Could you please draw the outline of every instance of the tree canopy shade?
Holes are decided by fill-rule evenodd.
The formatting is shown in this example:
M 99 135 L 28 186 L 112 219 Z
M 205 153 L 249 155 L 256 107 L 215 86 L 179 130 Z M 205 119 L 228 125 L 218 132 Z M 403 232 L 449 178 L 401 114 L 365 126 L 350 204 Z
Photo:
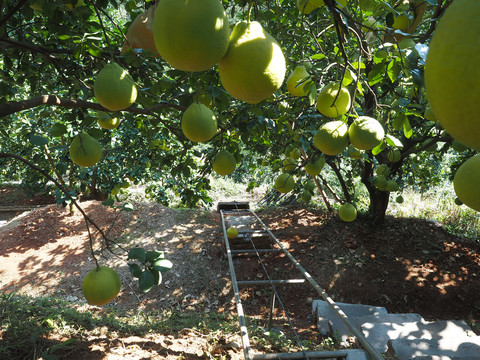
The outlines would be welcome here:
M 360 179 L 369 194 L 369 211 L 375 222 L 382 222 L 388 205 L 389 191 L 377 187 L 375 169 L 382 164 L 389 168 L 388 180 L 395 180 L 402 188 L 408 185 L 408 179 L 415 179 L 415 184 L 433 184 L 445 175 L 435 171 L 447 155 L 454 157 L 453 170 L 474 151 L 468 150 L 458 153 L 449 149 L 453 139 L 425 114 L 427 103 L 423 82 L 423 72 L 429 41 L 441 16 L 452 1 L 433 0 L 387 1 L 361 0 L 338 1 L 324 0 L 325 4 L 305 14 L 291 0 L 221 0 L 231 27 L 243 20 L 257 21 L 278 43 L 286 59 L 287 76 L 299 65 L 303 65 L 308 74 L 307 81 L 296 83 L 304 87 L 303 96 L 294 96 L 287 91 L 286 82 L 272 95 L 254 105 L 234 98 L 223 88 L 216 65 L 206 70 L 191 72 L 176 69 L 151 50 L 130 48 L 127 35 L 130 23 L 154 5 L 154 1 L 80 0 L 0 0 L 0 115 L 1 177 L 18 179 L 32 187 L 42 188 L 47 181 L 46 173 L 65 189 L 107 200 L 124 183 L 146 183 L 149 194 L 164 203 L 168 202 L 167 191 L 175 192 L 188 207 L 208 200 L 209 176 L 216 153 L 221 150 L 231 152 L 237 163 L 236 172 L 241 172 L 251 188 L 260 183 L 247 173 L 265 174 L 265 167 L 256 161 L 261 157 L 279 176 L 282 170 L 292 173 L 297 181 L 293 190 L 300 194 L 311 176 L 304 172 L 304 165 L 323 154 L 312 143 L 319 126 L 336 119 L 350 125 L 359 115 L 374 118 L 383 126 L 386 134 L 377 146 L 350 156 L 348 147 L 338 155 L 325 157 L 327 164 L 316 180 L 317 189 L 326 201 L 357 202 L 356 179 Z M 104 66 L 114 61 L 128 72 L 139 91 L 134 104 L 118 112 L 105 109 L 94 96 L 94 84 L 97 75 Z M 196 143 L 188 140 L 182 132 L 181 121 L 183 113 L 194 102 L 201 102 L 213 110 L 218 124 L 218 131 L 208 142 Z M 316 110 L 317 93 L 325 86 L 334 82 L 347 89 L 352 97 L 347 112 L 332 119 Z M 78 133 L 87 133 L 100 142 L 103 150 L 102 158 L 93 166 L 83 168 L 72 164 L 68 151 L 71 142 Z M 99 111 L 121 118 L 120 126 L 109 131 L 96 124 Z M 300 155 L 286 171 L 283 165 L 294 149 L 299 149 Z M 393 150 L 399 151 L 400 157 L 394 161 L 386 155 Z M 333 183 L 325 181 L 327 170 L 338 179 Z M 58 198 L 66 199 L 65 191 L 61 191 Z

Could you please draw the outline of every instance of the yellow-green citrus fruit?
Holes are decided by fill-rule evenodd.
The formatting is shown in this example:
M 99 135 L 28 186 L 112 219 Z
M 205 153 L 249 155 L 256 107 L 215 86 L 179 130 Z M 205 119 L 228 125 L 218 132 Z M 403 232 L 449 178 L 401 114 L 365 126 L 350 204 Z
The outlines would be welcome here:
M 385 176 L 383 175 L 379 175 L 375 178 L 374 183 L 375 187 L 382 191 L 386 190 L 387 184 L 387 180 Z
M 400 204 L 404 202 L 404 200 L 403 196 L 399 195 L 396 197 L 396 202 Z
M 299 148 L 295 147 L 290 153 L 290 156 L 291 158 L 296 160 L 300 158 L 301 154 L 301 152 Z
M 294 177 L 290 174 L 288 173 L 284 173 L 280 175 L 275 179 L 275 189 L 281 193 L 287 193 L 293 190 L 295 183 Z
M 315 190 L 316 186 L 315 182 L 311 180 L 307 181 L 304 185 L 304 189 L 308 191 L 313 194 L 314 190 Z
M 452 143 L 452 148 L 457 152 L 463 152 L 467 150 L 469 148 L 459 141 L 455 139 Z
M 349 203 L 345 203 L 340 207 L 339 211 L 339 215 L 340 219 L 346 222 L 351 222 L 355 220 L 357 216 L 357 211 L 355 207 L 351 204 Z
M 297 7 L 301 13 L 308 15 L 309 14 L 314 10 L 319 7 L 324 5 L 324 1 L 322 0 L 297 0 Z
M 313 141 L 315 146 L 326 155 L 336 155 L 340 153 L 347 147 L 349 139 L 348 138 L 348 128 L 346 124 L 339 120 L 335 121 L 331 121 L 324 124 L 320 127 L 314 136 Z
M 119 293 L 121 286 L 121 281 L 119 275 L 114 269 L 104 266 L 100 266 L 88 272 L 83 281 L 82 290 L 85 298 L 89 304 L 96 305 L 103 305 L 108 303 L 114 299 Z
M 430 106 L 443 127 L 451 136 L 471 148 L 480 150 L 480 102 L 478 98 L 480 91 L 480 65 L 480 1 L 464 0 L 455 0 L 446 10 L 440 20 L 431 40 L 425 66 L 425 89 Z
M 235 158 L 229 151 L 225 150 L 220 150 L 216 155 L 212 165 L 213 169 L 217 174 L 222 175 L 229 175 L 235 170 L 236 166 L 236 162 Z
M 237 99 L 253 104 L 257 103 L 269 97 L 277 91 L 281 86 L 284 80 L 286 68 L 285 59 L 282 51 L 276 40 L 266 31 L 262 28 L 261 24 L 255 21 L 249 22 L 243 21 L 236 24 L 230 36 L 230 41 L 227 53 L 220 61 L 218 66 L 220 79 L 223 86 L 230 95 Z
M 407 184 L 410 185 L 414 185 L 415 183 L 415 179 L 413 177 L 409 177 L 407 181 Z
M 319 174 L 323 168 L 325 164 L 325 159 L 323 156 L 319 156 L 321 157 L 318 157 L 312 161 L 308 162 L 305 166 L 305 172 L 311 176 L 315 176 Z
M 349 145 L 348 149 L 348 153 L 349 157 L 356 160 L 360 160 L 363 159 L 362 153 L 357 149 L 354 146 L 350 145 Z
M 72 161 L 76 164 L 83 167 L 87 167 L 91 166 L 95 164 L 101 159 L 102 155 L 102 149 L 100 143 L 93 137 L 86 133 L 76 134 L 69 147 L 69 153 Z
M 336 118 L 344 114 L 349 110 L 351 103 L 351 97 L 349 91 L 344 87 L 340 87 L 339 83 L 333 82 L 326 86 L 321 89 L 317 98 L 316 105 L 317 110 L 322 114 L 327 117 Z M 338 92 L 339 94 L 337 98 Z
M 348 133 L 351 144 L 356 148 L 360 150 L 370 150 L 377 146 L 382 140 L 385 135 L 385 132 L 380 122 L 373 118 L 366 116 L 360 116 L 349 126 Z
M 220 0 L 163 0 L 158 3 L 154 17 L 154 38 L 157 50 L 169 65 L 183 71 L 202 71 L 211 68 L 224 56 L 228 48 L 230 30 L 228 18 Z
M 460 201 L 467 206 L 477 211 L 480 211 L 480 153 L 470 158 L 459 167 L 455 175 L 453 180 L 455 192 Z
M 233 239 L 237 238 L 238 234 L 238 230 L 234 227 L 229 227 L 227 230 L 227 236 L 229 239 Z
M 397 191 L 399 188 L 398 184 L 393 180 L 387 180 L 386 186 L 386 190 L 392 192 Z
M 137 95 L 137 88 L 133 80 L 126 70 L 125 70 L 116 63 L 111 63 L 104 66 L 104 68 L 97 74 L 94 85 L 94 94 L 97 100 L 102 106 L 111 111 L 117 111 L 125 109 L 132 105 L 136 101 Z
M 97 122 L 101 128 L 108 129 L 108 130 L 117 128 L 119 125 L 121 121 L 119 117 L 117 116 L 111 117 L 108 113 L 104 112 L 99 112 L 97 115 Z
M 146 11 L 136 17 L 130 25 L 126 34 L 127 41 L 124 42 L 121 52 L 124 53 L 130 48 L 135 49 L 140 49 L 145 50 L 158 57 L 160 56 L 157 50 L 155 43 L 153 34 L 155 6 L 154 4 Z
M 209 140 L 217 133 L 217 121 L 213 111 L 201 103 L 192 103 L 185 111 L 182 117 L 181 125 L 184 135 L 190 140 L 194 142 L 204 142 Z
M 400 161 L 401 157 L 401 153 L 399 149 L 395 148 L 394 149 L 390 149 L 387 154 L 387 159 L 391 162 L 396 162 Z
M 377 175 L 382 175 L 386 177 L 388 176 L 390 172 L 389 168 L 386 164 L 382 164 L 377 167 L 376 172 Z
M 306 190 L 304 190 L 301 195 L 301 200 L 307 203 L 311 200 L 312 194 L 310 191 Z
M 287 79 L 286 84 L 287 89 L 289 93 L 295 96 L 300 97 L 307 95 L 309 91 L 307 86 L 305 86 L 309 80 L 309 75 L 307 71 L 303 65 L 298 65 L 294 70 Z
M 284 171 L 291 171 L 295 169 L 297 165 L 297 162 L 293 159 L 290 157 L 288 157 L 284 159 L 283 163 L 283 167 Z

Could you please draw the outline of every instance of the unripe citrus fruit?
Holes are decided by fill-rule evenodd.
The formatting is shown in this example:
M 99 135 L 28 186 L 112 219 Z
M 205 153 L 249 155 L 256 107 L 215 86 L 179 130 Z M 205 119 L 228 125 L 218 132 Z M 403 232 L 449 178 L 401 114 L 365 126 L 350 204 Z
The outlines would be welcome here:
M 356 148 L 360 150 L 370 150 L 377 146 L 382 140 L 385 135 L 385 132 L 382 125 L 376 119 L 366 116 L 360 116 L 349 126 L 348 133 L 351 144 Z
M 117 128 L 119 125 L 121 121 L 119 117 L 117 116 L 113 117 L 108 114 L 109 113 L 103 112 L 99 112 L 97 115 L 97 122 L 101 128 L 108 129 L 108 130 Z
M 460 201 L 467 206 L 477 211 L 480 211 L 480 153 L 470 158 L 459 167 L 454 177 L 454 188 L 457 196 Z
M 294 70 L 287 79 L 286 85 L 287 89 L 291 94 L 295 96 L 300 97 L 304 96 L 308 94 L 308 87 L 305 86 L 309 80 L 309 75 L 307 71 L 303 65 L 298 65 Z
M 392 180 L 387 180 L 386 186 L 386 190 L 390 192 L 398 191 L 399 187 L 396 181 Z
M 217 174 L 222 175 L 229 175 L 235 170 L 236 166 L 236 162 L 235 158 L 229 151 L 225 150 L 220 150 L 216 155 L 212 165 L 213 169 Z
M 281 193 L 287 193 L 293 190 L 293 189 L 295 185 L 295 181 L 292 175 L 288 173 L 283 173 L 276 178 L 275 183 L 275 189 Z
M 322 0 L 297 0 L 297 7 L 301 13 L 305 14 L 309 14 L 314 10 L 319 7 L 324 5 L 324 1 Z
M 375 178 L 374 183 L 375 187 L 379 189 L 380 190 L 385 191 L 387 186 L 387 180 L 385 176 L 383 175 L 379 175 Z
M 391 162 L 396 162 L 400 161 L 401 157 L 401 153 L 399 149 L 395 148 L 394 149 L 390 149 L 387 154 L 387 159 Z
M 349 110 L 351 103 L 351 97 L 349 92 L 346 88 L 342 86 L 341 89 L 339 83 L 334 82 L 329 84 L 320 90 L 316 103 L 316 107 L 319 112 L 327 117 L 336 118 L 344 114 Z M 337 98 L 337 96 L 340 91 L 340 93 Z
M 132 105 L 136 101 L 137 95 L 137 89 L 135 83 L 126 70 L 125 70 L 116 63 L 111 63 L 104 66 L 104 68 L 97 74 L 94 85 L 94 94 L 97 100 L 102 106 L 111 111 L 117 111 L 125 109 Z
M 396 197 L 396 202 L 400 204 L 404 202 L 404 200 L 403 196 L 399 195 Z
M 307 163 L 304 168 L 306 173 L 312 176 L 315 176 L 319 174 L 323 168 L 325 164 L 325 158 L 322 156 L 315 158 L 314 160 Z
M 235 239 L 238 235 L 238 230 L 234 227 L 229 227 L 227 230 L 227 237 L 230 239 Z
M 227 16 L 220 0 L 162 0 L 157 5 L 154 18 L 154 38 L 157 50 L 169 65 L 177 69 L 185 71 L 202 71 L 211 68 L 224 56 L 228 48 L 230 30 Z
M 220 60 L 218 68 L 221 82 L 226 91 L 235 98 L 253 104 L 257 103 L 267 98 L 280 88 L 284 80 L 286 68 L 285 59 L 282 51 L 276 40 L 266 31 L 262 28 L 261 24 L 255 21 L 249 22 L 243 21 L 236 24 L 230 36 L 230 41 L 228 50 L 226 55 Z
M 214 113 L 207 107 L 201 103 L 192 103 L 183 114 L 181 124 L 182 130 L 185 136 L 190 140 L 194 142 L 202 142 L 210 140 L 217 132 L 217 122 Z
M 324 124 L 319 128 L 313 139 L 314 145 L 326 155 L 336 155 L 340 153 L 347 147 L 348 143 L 348 129 L 347 125 L 340 120 L 335 121 L 331 121 Z
M 82 290 L 85 298 L 89 304 L 96 305 L 103 305 L 113 300 L 119 293 L 121 286 L 121 281 L 119 275 L 114 269 L 104 266 L 100 266 L 88 272 L 83 281 Z
M 357 211 L 355 207 L 351 204 L 349 203 L 345 203 L 340 207 L 339 211 L 339 215 L 340 219 L 346 222 L 351 222 L 355 220 L 357 216 Z
M 93 137 L 86 133 L 82 133 L 75 136 L 71 143 L 69 147 L 69 153 L 72 161 L 76 164 L 83 167 L 87 167 L 91 166 L 95 164 L 101 159 L 102 155 L 102 149 L 100 143 Z
M 480 61 L 480 1 L 462 0 L 455 0 L 446 10 L 440 20 L 431 40 L 425 66 L 425 89 L 430 106 L 443 127 L 450 135 L 472 149 L 480 150 L 480 103 L 477 98 L 480 91 L 480 69 L 479 65 Z
M 124 42 L 121 52 L 124 53 L 130 48 L 135 49 L 140 49 L 148 51 L 155 56 L 160 56 L 155 45 L 153 34 L 154 15 L 156 6 L 155 5 L 136 17 L 130 25 L 127 32 L 126 37 L 128 41 Z
M 307 203 L 311 200 L 312 194 L 310 191 L 306 190 L 304 190 L 301 195 L 301 200 Z
M 307 181 L 304 185 L 304 189 L 308 191 L 313 194 L 314 190 L 315 190 L 316 186 L 315 182 L 311 180 Z
M 388 176 L 390 172 L 389 168 L 386 164 L 382 164 L 377 167 L 376 172 L 377 175 L 382 175 L 386 177 Z

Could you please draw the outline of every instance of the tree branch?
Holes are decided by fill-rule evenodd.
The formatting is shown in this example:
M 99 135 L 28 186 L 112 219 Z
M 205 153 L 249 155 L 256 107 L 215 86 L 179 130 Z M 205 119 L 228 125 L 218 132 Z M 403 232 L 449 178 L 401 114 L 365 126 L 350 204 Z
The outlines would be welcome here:
M 44 105 L 57 106 L 69 108 L 82 108 L 108 112 L 110 111 L 99 104 L 79 99 L 73 99 L 75 100 L 60 98 L 55 95 L 41 95 L 36 97 L 22 101 L 8 102 L 0 105 L 0 118 L 6 116 L 22 111 Z M 173 108 L 181 111 L 185 111 L 185 107 L 170 103 L 160 103 L 146 109 L 137 108 L 132 106 L 124 110 L 125 111 L 137 114 L 143 114 L 148 115 L 159 109 L 166 108 Z
M 28 1 L 26 0 L 20 0 L 14 7 L 10 9 L 10 11 L 1 19 L 0 20 L 0 28 L 3 27 L 14 14 Z

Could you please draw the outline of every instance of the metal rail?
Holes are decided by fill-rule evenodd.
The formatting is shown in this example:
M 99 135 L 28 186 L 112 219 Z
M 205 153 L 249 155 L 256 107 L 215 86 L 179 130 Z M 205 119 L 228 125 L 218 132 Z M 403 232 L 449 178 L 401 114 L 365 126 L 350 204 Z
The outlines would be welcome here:
M 249 210 L 252 214 L 264 228 L 266 231 L 300 271 L 306 279 L 335 312 L 347 327 L 356 337 L 367 353 L 375 360 L 382 360 L 384 359 L 380 353 L 371 345 L 360 330 L 349 320 L 347 316 L 333 300 L 318 284 L 313 278 L 298 262 L 290 253 L 279 241 L 275 236 L 262 221 L 254 211 Z

